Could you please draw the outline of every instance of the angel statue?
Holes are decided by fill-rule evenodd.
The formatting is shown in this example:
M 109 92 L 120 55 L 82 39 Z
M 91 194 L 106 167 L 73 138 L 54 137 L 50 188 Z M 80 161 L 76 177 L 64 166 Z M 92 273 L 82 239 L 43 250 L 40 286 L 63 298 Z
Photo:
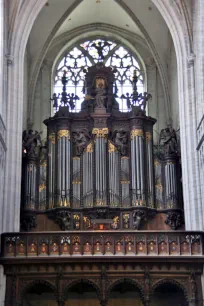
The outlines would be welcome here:
M 77 156 L 81 155 L 87 144 L 90 139 L 90 136 L 87 130 L 85 129 L 83 129 L 81 130 L 78 129 L 74 131 L 72 135 L 73 135 L 73 142 L 75 145 L 75 152 Z
M 178 143 L 177 138 L 176 131 L 173 129 L 171 124 L 169 124 L 168 123 L 167 128 L 161 130 L 159 143 L 164 146 L 164 154 L 167 155 L 177 154 L 178 152 Z
M 116 146 L 121 154 L 121 155 L 125 156 L 127 155 L 128 147 L 128 132 L 123 130 L 124 129 L 120 129 L 114 132 L 114 142 Z
M 40 134 L 36 131 L 30 130 L 25 130 L 23 133 L 23 140 L 22 144 L 23 148 L 23 155 L 26 156 L 38 157 L 38 156 L 40 152 L 40 148 L 42 145 Z

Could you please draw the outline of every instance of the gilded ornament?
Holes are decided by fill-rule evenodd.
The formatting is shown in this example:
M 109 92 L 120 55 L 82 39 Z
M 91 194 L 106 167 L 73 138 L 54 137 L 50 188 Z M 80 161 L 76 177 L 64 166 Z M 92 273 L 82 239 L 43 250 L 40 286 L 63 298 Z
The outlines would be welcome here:
M 92 133 L 93 134 L 97 136 L 95 137 L 105 138 L 106 136 L 107 134 L 108 136 L 108 128 L 100 128 L 102 129 L 98 128 L 93 128 Z
M 73 183 L 71 184 L 81 184 L 81 181 L 77 180 L 75 180 L 71 182 Z
M 40 184 L 39 187 L 39 192 L 41 192 L 46 189 L 46 185 L 44 184 Z
M 129 160 L 129 157 L 127 156 L 123 156 L 122 155 L 121 160 Z
M 142 200 L 137 200 L 132 202 L 132 206 L 145 206 L 145 202 Z
M 117 152 L 117 148 L 112 144 L 113 143 L 109 141 L 108 144 L 108 152 L 110 153 Z
M 125 180 L 127 181 L 124 180 L 120 182 L 122 183 L 120 184 L 130 184 L 130 181 Z
M 149 141 L 152 139 L 152 134 L 150 132 L 146 132 L 146 140 Z
M 96 206 L 104 206 L 105 205 L 103 201 L 104 200 L 97 200 L 96 202 Z
M 139 137 L 143 137 L 144 135 L 144 134 L 143 130 L 139 129 L 133 129 L 135 130 L 131 130 L 131 134 L 129 135 L 131 135 L 131 139 L 132 139 L 137 136 Z
M 70 139 L 70 134 L 69 130 L 59 130 L 57 134 L 58 136 L 58 140 L 63 137 Z
M 80 160 L 80 157 L 74 156 L 76 157 L 71 158 L 74 160 Z
M 46 161 L 42 161 L 44 162 L 40 163 L 40 167 L 46 167 L 47 166 L 47 162 Z
M 156 188 L 162 191 L 163 189 L 163 188 L 162 184 L 158 184 L 154 186 L 156 187 Z
M 85 149 L 84 152 L 91 153 L 93 152 L 93 144 L 94 143 L 90 142 Z
M 63 202 L 61 198 L 60 205 L 60 207 L 70 207 L 70 202 L 65 199 Z
M 55 144 L 55 134 L 53 133 L 51 134 L 50 134 L 48 138 L 51 142 L 53 144 Z
M 157 166 L 161 165 L 160 164 L 158 160 L 156 158 L 154 161 L 154 165 Z

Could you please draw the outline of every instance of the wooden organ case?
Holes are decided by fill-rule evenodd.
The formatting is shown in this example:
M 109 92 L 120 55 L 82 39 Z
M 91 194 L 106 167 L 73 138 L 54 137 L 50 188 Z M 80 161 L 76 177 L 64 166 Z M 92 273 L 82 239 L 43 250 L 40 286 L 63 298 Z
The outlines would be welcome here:
M 146 115 L 146 103 L 150 97 L 147 93 L 139 94 L 136 85 L 137 79 L 136 74 L 133 78 L 133 94 L 122 97 L 127 100 L 129 112 L 120 112 L 117 100 L 117 89 L 114 82 L 114 73 L 112 68 L 97 64 L 89 69 L 86 75 L 84 89 L 85 99 L 81 106 L 81 112 L 73 112 L 75 95 L 66 94 L 66 73 L 62 79 L 64 85 L 60 105 L 55 93 L 53 99 L 53 105 L 57 110 L 54 116 L 44 121 L 48 131 L 47 142 L 47 147 L 36 146 L 41 137 L 37 132 L 29 131 L 24 131 L 24 140 L 25 152 L 23 174 L 24 172 L 22 214 L 22 223 L 25 228 L 29 218 L 34 219 L 42 218 L 42 211 L 45 218 L 56 221 L 61 230 L 81 230 L 102 229 L 106 230 L 129 229 L 168 229 L 167 222 L 174 230 L 182 225 L 182 203 L 179 191 L 179 173 L 178 156 L 176 149 L 163 155 L 163 159 L 153 154 L 153 126 L 157 120 Z M 44 222 L 45 228 L 37 226 L 37 230 L 52 230 L 52 222 Z M 167 134 L 167 139 L 167 147 L 173 146 L 174 139 L 171 133 Z M 162 216 L 162 224 L 157 217 L 158 211 Z M 38 148 L 38 152 L 32 152 Z M 151 220 L 149 225 L 147 219 Z

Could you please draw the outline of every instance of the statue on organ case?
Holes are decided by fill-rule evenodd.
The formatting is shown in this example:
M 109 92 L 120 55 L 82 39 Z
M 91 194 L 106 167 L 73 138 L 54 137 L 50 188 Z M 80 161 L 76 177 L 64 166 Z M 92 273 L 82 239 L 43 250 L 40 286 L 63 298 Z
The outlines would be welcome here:
M 105 80 L 102 78 L 98 78 L 100 79 L 96 79 L 96 84 L 95 95 L 96 93 L 95 100 L 95 104 L 96 108 L 104 108 L 105 106 L 105 101 L 107 97 L 107 90 L 105 88 Z
M 178 152 L 178 145 L 176 132 L 172 127 L 170 124 L 167 127 L 167 128 L 161 130 L 160 137 L 160 144 L 164 146 L 164 154 L 166 155 L 177 154 Z
M 128 149 L 128 132 L 123 130 L 124 129 L 119 129 L 119 130 L 114 132 L 114 136 L 115 140 L 114 141 L 116 146 L 121 154 L 121 155 L 126 156 L 128 152 L 127 153 Z
M 90 135 L 89 135 L 87 130 L 86 129 L 82 129 L 82 130 L 77 129 L 77 130 L 73 132 L 73 142 L 75 145 L 75 153 L 77 156 L 82 154 L 87 144 L 90 139 Z

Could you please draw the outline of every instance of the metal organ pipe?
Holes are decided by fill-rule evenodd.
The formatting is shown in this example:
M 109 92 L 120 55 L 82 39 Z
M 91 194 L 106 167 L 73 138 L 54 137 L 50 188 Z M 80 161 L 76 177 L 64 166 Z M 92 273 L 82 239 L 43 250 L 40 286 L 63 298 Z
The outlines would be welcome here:
M 145 197 L 144 180 L 145 182 L 144 175 L 145 175 L 144 170 L 144 135 L 143 130 L 139 129 L 135 129 L 131 131 L 131 153 L 132 175 L 132 179 L 133 201 L 132 205 L 135 206 L 142 205 L 140 206 L 145 206 Z
M 66 206 L 70 207 L 70 154 L 70 134 L 69 130 L 59 130 L 57 134 L 58 138 L 58 157 L 57 161 L 58 177 L 58 186 L 57 190 L 58 196 L 57 206 Z M 65 183 L 67 181 L 66 191 L 65 189 Z
M 96 205 L 100 206 L 107 205 L 106 190 L 106 145 L 107 139 L 106 141 L 106 136 L 108 133 L 108 129 L 106 128 L 98 129 L 100 128 L 94 128 L 92 132 L 95 136 L 95 157 L 96 170 L 95 174 L 96 182 Z
M 87 207 L 93 206 L 93 144 L 94 143 L 90 142 L 85 149 L 83 155 L 83 198 L 84 206 Z
M 109 140 L 108 144 L 108 148 L 109 166 L 109 190 L 110 206 L 119 206 L 119 180 L 118 161 L 119 154 L 114 144 L 112 144 Z
M 152 153 L 153 155 L 152 148 L 152 135 L 150 132 L 146 132 L 146 151 L 147 157 L 146 155 L 147 167 L 147 183 L 148 201 L 147 206 L 151 208 L 155 207 L 154 206 L 154 182 L 153 177 L 154 179 L 153 168 L 154 170 L 153 158 Z

